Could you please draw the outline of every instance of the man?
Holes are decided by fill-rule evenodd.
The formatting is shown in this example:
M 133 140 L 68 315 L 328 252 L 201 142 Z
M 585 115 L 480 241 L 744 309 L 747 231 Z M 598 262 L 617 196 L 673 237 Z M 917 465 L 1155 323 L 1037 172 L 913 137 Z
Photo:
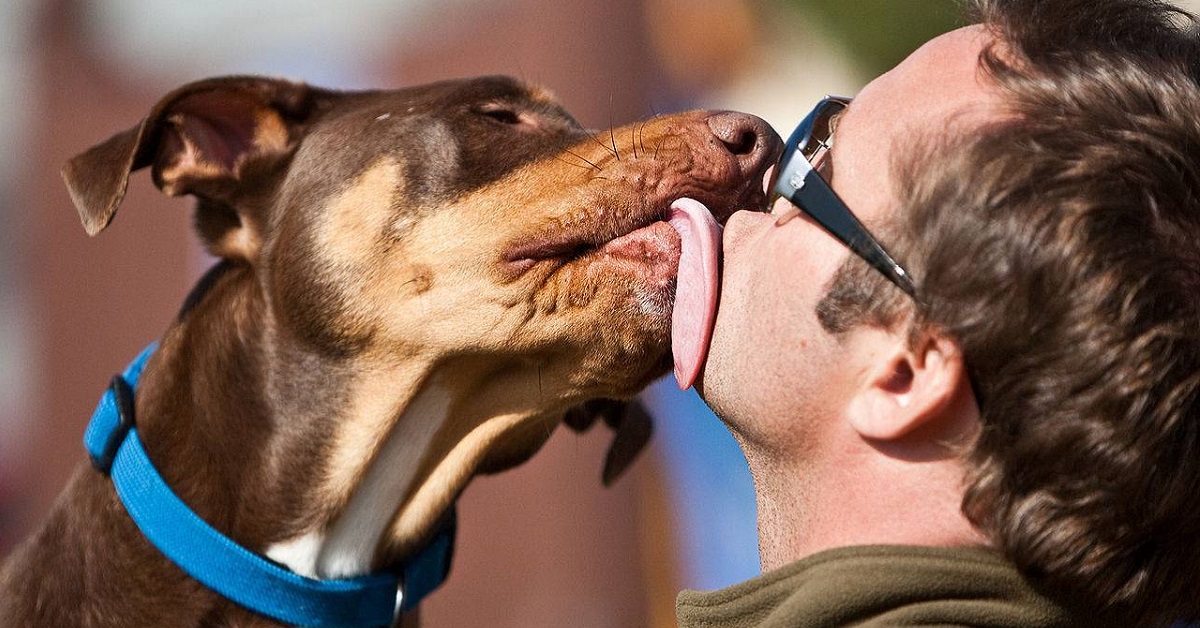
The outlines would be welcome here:
M 722 291 L 699 390 L 740 442 L 755 480 L 763 576 L 720 592 L 682 592 L 676 607 L 681 626 L 979 625 L 984 626 L 1155 626 L 1200 616 L 1200 228 L 1200 47 L 1193 20 L 1154 0 L 976 0 L 971 13 L 982 23 L 935 38 L 848 103 L 828 100 L 803 124 L 781 163 L 773 214 L 740 212 L 725 227 Z M 846 216 L 849 211 L 871 230 L 880 246 Z

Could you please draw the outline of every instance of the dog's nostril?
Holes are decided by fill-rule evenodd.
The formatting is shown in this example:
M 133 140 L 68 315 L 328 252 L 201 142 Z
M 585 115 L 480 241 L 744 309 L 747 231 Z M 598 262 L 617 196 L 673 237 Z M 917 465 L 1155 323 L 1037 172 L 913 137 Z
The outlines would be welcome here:
M 757 135 L 751 131 L 744 131 L 736 142 L 723 141 L 732 154 L 737 155 L 743 155 L 752 152 L 757 143 Z
M 720 112 L 708 117 L 708 125 L 712 132 L 725 146 L 729 152 L 736 156 L 745 156 L 754 153 L 756 149 L 764 145 L 760 140 L 768 134 L 768 128 L 765 122 L 755 116 L 733 112 Z
M 735 112 L 719 112 L 713 114 L 707 119 L 707 123 L 714 136 L 721 141 L 725 148 L 748 170 L 763 166 L 773 153 L 775 145 L 779 143 L 778 137 L 770 126 L 763 120 L 753 115 Z

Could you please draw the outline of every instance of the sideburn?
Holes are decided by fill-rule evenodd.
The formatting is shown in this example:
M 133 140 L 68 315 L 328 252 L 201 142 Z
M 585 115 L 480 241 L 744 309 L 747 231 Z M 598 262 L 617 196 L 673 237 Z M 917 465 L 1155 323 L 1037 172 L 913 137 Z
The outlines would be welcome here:
M 816 307 L 817 320 L 826 331 L 836 336 L 841 336 L 864 325 L 887 329 L 901 321 L 905 313 L 905 296 L 877 271 L 856 255 L 849 255 L 837 270 L 824 295 Z

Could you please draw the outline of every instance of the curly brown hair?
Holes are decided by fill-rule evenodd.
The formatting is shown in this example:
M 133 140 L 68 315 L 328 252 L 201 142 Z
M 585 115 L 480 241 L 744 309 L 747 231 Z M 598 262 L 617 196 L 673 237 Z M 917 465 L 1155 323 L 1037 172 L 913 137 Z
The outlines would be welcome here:
M 980 66 L 1002 89 L 1012 114 L 968 137 L 936 139 L 896 162 L 899 202 L 896 221 L 881 233 L 919 282 L 919 303 L 913 303 L 854 258 L 839 271 L 817 312 L 826 328 L 838 333 L 862 324 L 890 326 L 909 319 L 914 330 L 941 329 L 960 343 L 980 408 L 983 429 L 968 458 L 969 475 L 962 510 L 1026 574 L 1120 625 L 1147 626 L 1200 616 L 1200 83 L 1200 38 L 1195 19 L 1164 2 L 1149 0 L 975 0 L 968 11 L 996 36 Z

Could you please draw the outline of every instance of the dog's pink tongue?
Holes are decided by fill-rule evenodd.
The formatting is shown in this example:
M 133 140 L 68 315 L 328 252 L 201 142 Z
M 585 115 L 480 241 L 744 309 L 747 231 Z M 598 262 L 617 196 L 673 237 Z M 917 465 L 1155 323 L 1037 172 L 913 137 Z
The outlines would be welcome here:
M 689 198 L 681 198 L 672 203 L 669 224 L 680 233 L 681 241 L 681 252 L 672 322 L 672 346 L 675 376 L 681 389 L 690 388 L 695 382 L 704 363 L 711 338 L 717 302 L 718 260 L 722 229 L 710 212 L 702 203 Z

